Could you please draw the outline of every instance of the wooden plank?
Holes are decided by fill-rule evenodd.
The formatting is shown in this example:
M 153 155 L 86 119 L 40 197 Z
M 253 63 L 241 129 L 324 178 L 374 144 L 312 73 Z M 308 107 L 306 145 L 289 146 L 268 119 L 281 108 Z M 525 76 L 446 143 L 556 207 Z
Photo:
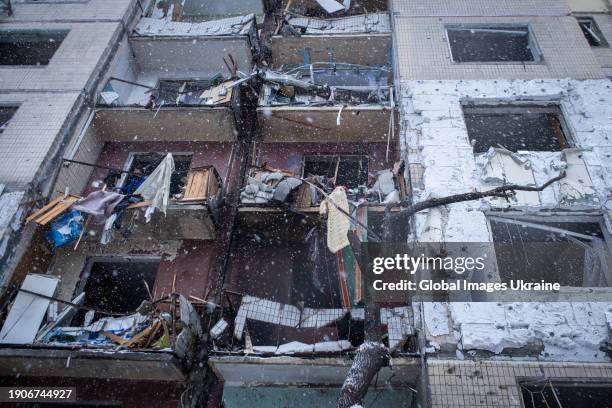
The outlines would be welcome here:
M 47 204 L 43 206 L 43 207 L 36 211 L 26 218 L 26 222 L 29 222 L 41 216 L 56 205 L 57 203 L 63 199 L 63 195 L 59 195 L 59 196 L 52 200 Z
M 130 347 L 136 344 L 142 340 L 152 332 L 153 328 L 153 326 L 149 326 L 131 338 L 128 342 L 124 343 L 125 347 Z
M 40 225 L 47 225 L 51 221 L 56 218 L 71 207 L 79 198 L 75 196 L 69 196 L 59 202 L 56 206 L 41 217 L 34 221 Z
M 210 172 L 208 168 L 204 169 L 192 170 L 189 172 L 187 185 L 184 196 L 180 201 L 185 201 L 202 200 L 207 198 L 205 192 L 207 188 L 207 180 L 209 176 Z
M 184 197 L 188 197 L 191 196 L 194 183 L 194 178 L 195 178 L 192 172 L 189 172 L 186 186 L 185 191 Z
M 126 209 L 135 209 L 139 208 L 146 207 L 152 204 L 152 201 L 141 201 L 143 202 L 134 203 L 127 206 Z
M 118 345 L 123 345 L 126 341 L 125 339 L 112 333 L 105 331 L 101 331 L 100 333 L 106 337 L 107 337 L 116 343 L 120 344 Z
M 144 346 L 145 348 L 149 348 L 152 341 L 160 327 L 161 327 L 161 323 L 159 321 L 155 321 L 154 325 L 153 323 L 153 328 L 149 337 L 147 340 L 147 341 Z
M 233 88 L 228 87 L 233 85 L 233 81 L 227 81 L 214 87 L 210 88 L 206 90 L 201 94 L 200 98 L 208 100 L 204 103 L 208 105 L 214 104 L 213 105 L 225 103 L 230 102 L 232 96 Z M 224 89 L 225 91 L 225 95 L 220 95 Z
M 78 199 L 73 197 L 67 197 L 59 202 L 56 206 L 40 218 L 39 218 L 34 221 L 41 225 L 45 225 L 60 215 L 65 211 L 71 207 Z
M 202 181 L 197 193 L 197 196 L 202 196 L 207 197 L 208 186 L 209 182 L 209 173 L 207 170 L 206 173 L 200 176 Z
M 199 191 L 201 190 L 203 183 L 203 176 L 201 172 L 194 172 L 193 175 L 193 179 L 194 181 L 192 185 L 192 188 L 188 197 L 186 198 L 196 197 L 200 196 Z
M 184 198 L 180 200 L 180 203 L 185 203 L 198 202 L 205 201 L 206 199 L 206 197 L 194 197 L 192 198 Z

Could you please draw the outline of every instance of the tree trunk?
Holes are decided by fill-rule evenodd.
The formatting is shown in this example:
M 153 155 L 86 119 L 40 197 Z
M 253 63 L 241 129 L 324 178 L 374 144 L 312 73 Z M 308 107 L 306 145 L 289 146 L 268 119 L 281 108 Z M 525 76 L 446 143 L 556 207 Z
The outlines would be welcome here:
M 382 342 L 377 342 L 365 341 L 359 348 L 356 354 L 351 367 L 348 373 L 337 400 L 337 408 L 348 408 L 360 404 L 368 389 L 369 385 L 374 377 L 382 367 L 388 365 L 390 357 L 389 352 Z

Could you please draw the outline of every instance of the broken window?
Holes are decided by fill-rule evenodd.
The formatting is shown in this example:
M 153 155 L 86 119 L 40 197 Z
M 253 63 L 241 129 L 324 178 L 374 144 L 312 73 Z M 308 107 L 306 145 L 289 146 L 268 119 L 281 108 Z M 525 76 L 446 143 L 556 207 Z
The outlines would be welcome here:
M 214 81 L 206 80 L 160 80 L 158 87 L 158 101 L 167 105 L 197 105 L 201 104 L 202 100 L 201 96 L 203 91 L 214 85 Z
M 125 177 L 125 181 L 121 185 L 123 194 L 129 194 L 133 193 L 146 177 L 152 173 L 163 160 L 166 155 L 162 153 L 139 153 L 133 155 L 128 170 L 130 174 Z M 191 164 L 192 154 L 173 154 L 175 169 L 171 177 L 170 191 L 170 195 L 181 194 L 187 182 L 187 177 Z
M 562 286 L 579 287 L 591 287 L 608 286 L 606 259 L 608 251 L 600 219 L 592 217 L 554 217 L 550 219 L 539 217 L 517 219 L 513 218 L 490 216 L 489 220 L 494 243 L 499 273 L 503 282 L 520 279 L 529 282 L 539 282 L 543 280 L 550 282 L 559 282 Z
M 367 156 L 357 155 L 335 156 L 331 155 L 314 155 L 305 157 L 304 162 L 303 177 L 314 176 L 324 176 L 329 179 L 335 180 L 335 185 L 347 186 L 349 188 L 355 188 L 366 185 L 368 180 L 368 160 Z
M 8 126 L 9 122 L 17 110 L 17 107 L 0 107 L 0 134 L 3 133 L 4 129 Z
M 160 259 L 126 258 L 119 259 L 95 260 L 91 263 L 90 270 L 83 276 L 85 297 L 84 305 L 99 310 L 103 310 L 115 313 L 133 313 L 144 300 L 149 300 L 148 288 L 152 290 L 160 263 Z M 75 318 L 77 325 L 81 325 L 85 314 L 80 312 Z M 106 317 L 100 315 L 95 318 Z
M 475 26 L 473 27 L 448 27 L 447 33 L 453 61 L 458 63 L 469 62 L 530 62 L 539 60 L 539 55 L 528 26 Z
M 565 380 L 536 379 L 538 380 L 527 380 L 519 382 L 524 406 L 526 408 L 561 408 L 566 407 L 581 408 L 602 407 L 607 406 L 612 399 L 612 384 L 606 383 L 591 382 L 583 379 Z
M 59 47 L 69 31 L 63 30 L 45 31 L 41 30 L 23 31 L 4 31 L 0 32 L 0 65 L 47 65 Z
M 520 151 L 558 151 L 570 147 L 565 129 L 564 119 L 558 106 L 554 105 L 545 106 L 533 105 L 515 105 L 485 106 L 467 105 L 462 108 L 469 138 L 474 148 L 475 153 L 484 153 L 491 147 L 502 147 L 513 152 Z
M 578 23 L 582 31 L 590 46 L 594 47 L 598 47 L 607 46 L 608 44 L 596 23 L 592 17 L 577 17 Z

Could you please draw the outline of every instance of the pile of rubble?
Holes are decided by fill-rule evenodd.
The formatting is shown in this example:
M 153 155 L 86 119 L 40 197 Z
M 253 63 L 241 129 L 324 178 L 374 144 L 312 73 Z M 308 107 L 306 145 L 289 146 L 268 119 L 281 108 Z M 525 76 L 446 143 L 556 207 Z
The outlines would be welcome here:
M 251 169 L 246 185 L 241 191 L 241 203 L 245 205 L 272 205 L 287 202 L 298 208 L 304 208 L 319 205 L 326 195 L 332 192 L 336 185 L 333 179 L 319 175 L 308 175 L 302 178 L 286 170 L 275 169 L 265 165 L 261 167 L 255 167 Z M 365 202 L 372 203 L 378 203 L 382 205 L 399 202 L 401 197 L 397 180 L 403 170 L 400 163 L 391 170 L 382 170 L 376 173 L 376 180 L 371 186 L 361 185 L 355 188 L 347 188 L 347 199 L 356 204 Z

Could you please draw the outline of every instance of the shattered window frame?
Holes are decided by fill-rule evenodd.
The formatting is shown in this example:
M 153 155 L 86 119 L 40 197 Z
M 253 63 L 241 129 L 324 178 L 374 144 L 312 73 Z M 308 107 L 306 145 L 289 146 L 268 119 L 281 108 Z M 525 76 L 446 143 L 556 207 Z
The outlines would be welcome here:
M 205 90 L 214 86 L 214 81 L 203 79 L 195 79 L 191 78 L 187 79 L 161 78 L 157 82 L 156 86 L 157 92 L 157 98 L 158 102 L 164 102 L 164 105 L 171 106 L 196 106 L 203 105 L 203 99 L 198 96 Z M 195 90 L 180 90 L 184 83 L 185 88 L 192 86 Z M 182 101 L 187 99 L 192 100 L 198 99 L 198 103 L 193 103 L 189 101 Z M 172 94 L 175 97 L 168 99 L 165 97 Z
M 119 254 L 107 254 L 105 255 L 100 255 L 88 256 L 79 275 L 79 279 L 75 287 L 71 298 L 75 298 L 84 292 L 88 281 L 91 277 L 91 271 L 95 264 L 100 263 L 132 263 L 136 264 L 145 263 L 156 263 L 158 267 L 153 280 L 153 284 L 155 284 L 163 256 L 159 255 L 137 254 L 133 255 Z M 76 315 L 73 319 L 77 317 Z
M 466 100 L 461 102 L 462 113 L 468 138 L 468 142 L 472 145 L 475 154 L 482 154 L 487 152 L 490 147 L 503 147 L 513 152 L 530 151 L 538 151 L 547 152 L 562 151 L 563 149 L 576 147 L 575 139 L 572 134 L 572 130 L 568 125 L 562 103 L 555 101 L 498 101 L 494 102 L 490 101 Z M 558 125 L 561 135 L 556 135 L 558 139 L 558 146 L 554 150 L 546 149 L 541 149 L 536 146 L 526 147 L 515 149 L 511 148 L 508 144 L 504 145 L 502 140 L 498 141 L 495 145 L 491 144 L 487 145 L 483 141 L 479 143 L 478 138 L 482 138 L 482 135 L 474 135 L 470 129 L 468 116 L 499 116 L 522 115 L 534 115 L 539 114 L 554 115 L 554 119 Z M 530 142 L 536 142 L 536 140 L 530 140 Z M 555 133 L 555 128 L 551 130 Z M 472 144 L 475 139 L 476 143 Z
M 4 55 L 5 57 L 0 58 L 0 67 L 44 67 L 48 66 L 68 35 L 70 30 L 66 29 L 7 29 L 5 30 L 0 30 L 0 51 L 2 48 L 1 44 L 6 43 L 8 48 L 12 46 L 15 49 L 10 52 L 0 52 L 0 56 Z M 15 50 L 30 50 L 32 55 L 18 55 L 14 54 Z M 41 47 L 44 43 L 48 47 Z M 45 53 L 50 55 L 43 55 Z M 37 61 L 32 60 L 37 59 Z
M 522 378 L 520 377 L 515 380 L 519 390 L 522 406 L 528 408 L 562 407 L 564 403 L 571 403 L 577 399 L 584 402 L 585 397 L 588 398 L 587 404 L 596 404 L 604 399 L 609 400 L 605 396 L 601 396 L 596 400 L 592 400 L 592 393 L 584 392 L 585 389 L 602 388 L 608 389 L 607 394 L 612 394 L 612 383 L 603 380 L 582 378 Z M 563 388 L 567 391 L 575 389 L 576 397 L 567 402 L 562 392 Z
M 167 153 L 155 151 L 130 151 L 128 157 L 125 162 L 123 168 L 124 172 L 132 172 L 132 168 L 134 161 L 134 159 L 138 156 L 154 155 L 155 154 L 163 156 Z M 173 159 L 177 156 L 184 156 L 190 158 L 190 163 L 189 168 L 191 168 L 191 163 L 193 160 L 194 152 L 180 151 L 170 151 L 173 157 Z M 118 181 L 115 185 L 116 188 L 122 188 L 125 184 L 128 179 L 128 174 L 123 172 Z M 172 175 L 174 176 L 176 174 L 176 170 Z M 188 175 L 189 170 L 188 168 L 187 173 Z M 171 184 L 171 191 L 172 189 L 172 182 Z M 179 188 L 184 186 L 178 186 Z
M 362 184 L 361 179 L 356 180 L 355 185 L 346 185 L 350 188 L 356 188 L 362 185 L 367 185 L 368 181 L 369 167 L 369 158 L 367 154 L 327 154 L 324 153 L 320 154 L 304 154 L 302 161 L 302 177 L 305 178 L 309 176 L 306 174 L 307 162 L 328 162 L 331 164 L 337 161 L 339 167 L 341 162 L 365 162 L 365 169 L 360 169 L 358 177 L 364 177 L 365 173 L 365 179 Z M 335 185 L 339 185 L 339 183 L 335 183 Z M 333 177 L 329 178 L 333 180 Z
M 453 24 L 445 25 L 445 36 L 452 64 L 539 64 L 543 62 L 543 57 L 534 35 L 531 24 L 506 24 L 501 23 L 497 24 Z M 495 59 L 481 60 L 477 59 L 465 60 L 454 52 L 453 43 L 451 36 L 451 32 L 456 31 L 471 31 L 473 30 L 488 31 L 492 32 L 499 31 L 503 33 L 503 31 L 513 30 L 517 31 L 524 30 L 527 37 L 527 52 L 531 55 L 531 59 L 527 60 L 499 60 Z
M 605 219 L 603 213 L 579 212 L 566 213 L 558 212 L 543 212 L 529 213 L 522 211 L 514 211 L 508 212 L 496 210 L 490 210 L 485 212 L 485 216 L 490 239 L 493 244 L 504 242 L 495 238 L 492 222 L 504 223 L 521 226 L 520 223 L 525 223 L 524 228 L 531 228 L 526 224 L 538 224 L 541 228 L 534 228 L 541 231 L 546 231 L 563 237 L 568 236 L 573 237 L 584 242 L 585 240 L 580 238 L 583 234 L 556 226 L 549 224 L 596 224 L 600 230 L 604 247 L 606 251 L 602 274 L 599 281 L 605 280 L 606 285 L 594 287 L 605 289 L 612 288 L 612 235 L 608 232 Z M 501 273 L 502 269 L 499 264 L 498 255 L 494 247 L 494 265 L 497 275 L 502 282 L 505 281 Z M 569 286 L 561 284 L 561 288 L 589 288 L 594 286 Z M 584 280 L 584 269 L 580 278 Z M 572 234 L 562 234 L 564 230 Z M 544 277 L 536 279 L 547 279 Z M 597 235 L 590 234 L 594 237 Z
M 602 33 L 597 23 L 593 17 L 589 16 L 579 16 L 575 18 L 582 32 L 590 47 L 594 47 L 601 48 L 610 47 L 605 37 Z
M 4 106 L 0 104 L 0 136 L 9 125 L 12 119 L 17 111 L 19 107 L 18 106 L 10 105 Z

